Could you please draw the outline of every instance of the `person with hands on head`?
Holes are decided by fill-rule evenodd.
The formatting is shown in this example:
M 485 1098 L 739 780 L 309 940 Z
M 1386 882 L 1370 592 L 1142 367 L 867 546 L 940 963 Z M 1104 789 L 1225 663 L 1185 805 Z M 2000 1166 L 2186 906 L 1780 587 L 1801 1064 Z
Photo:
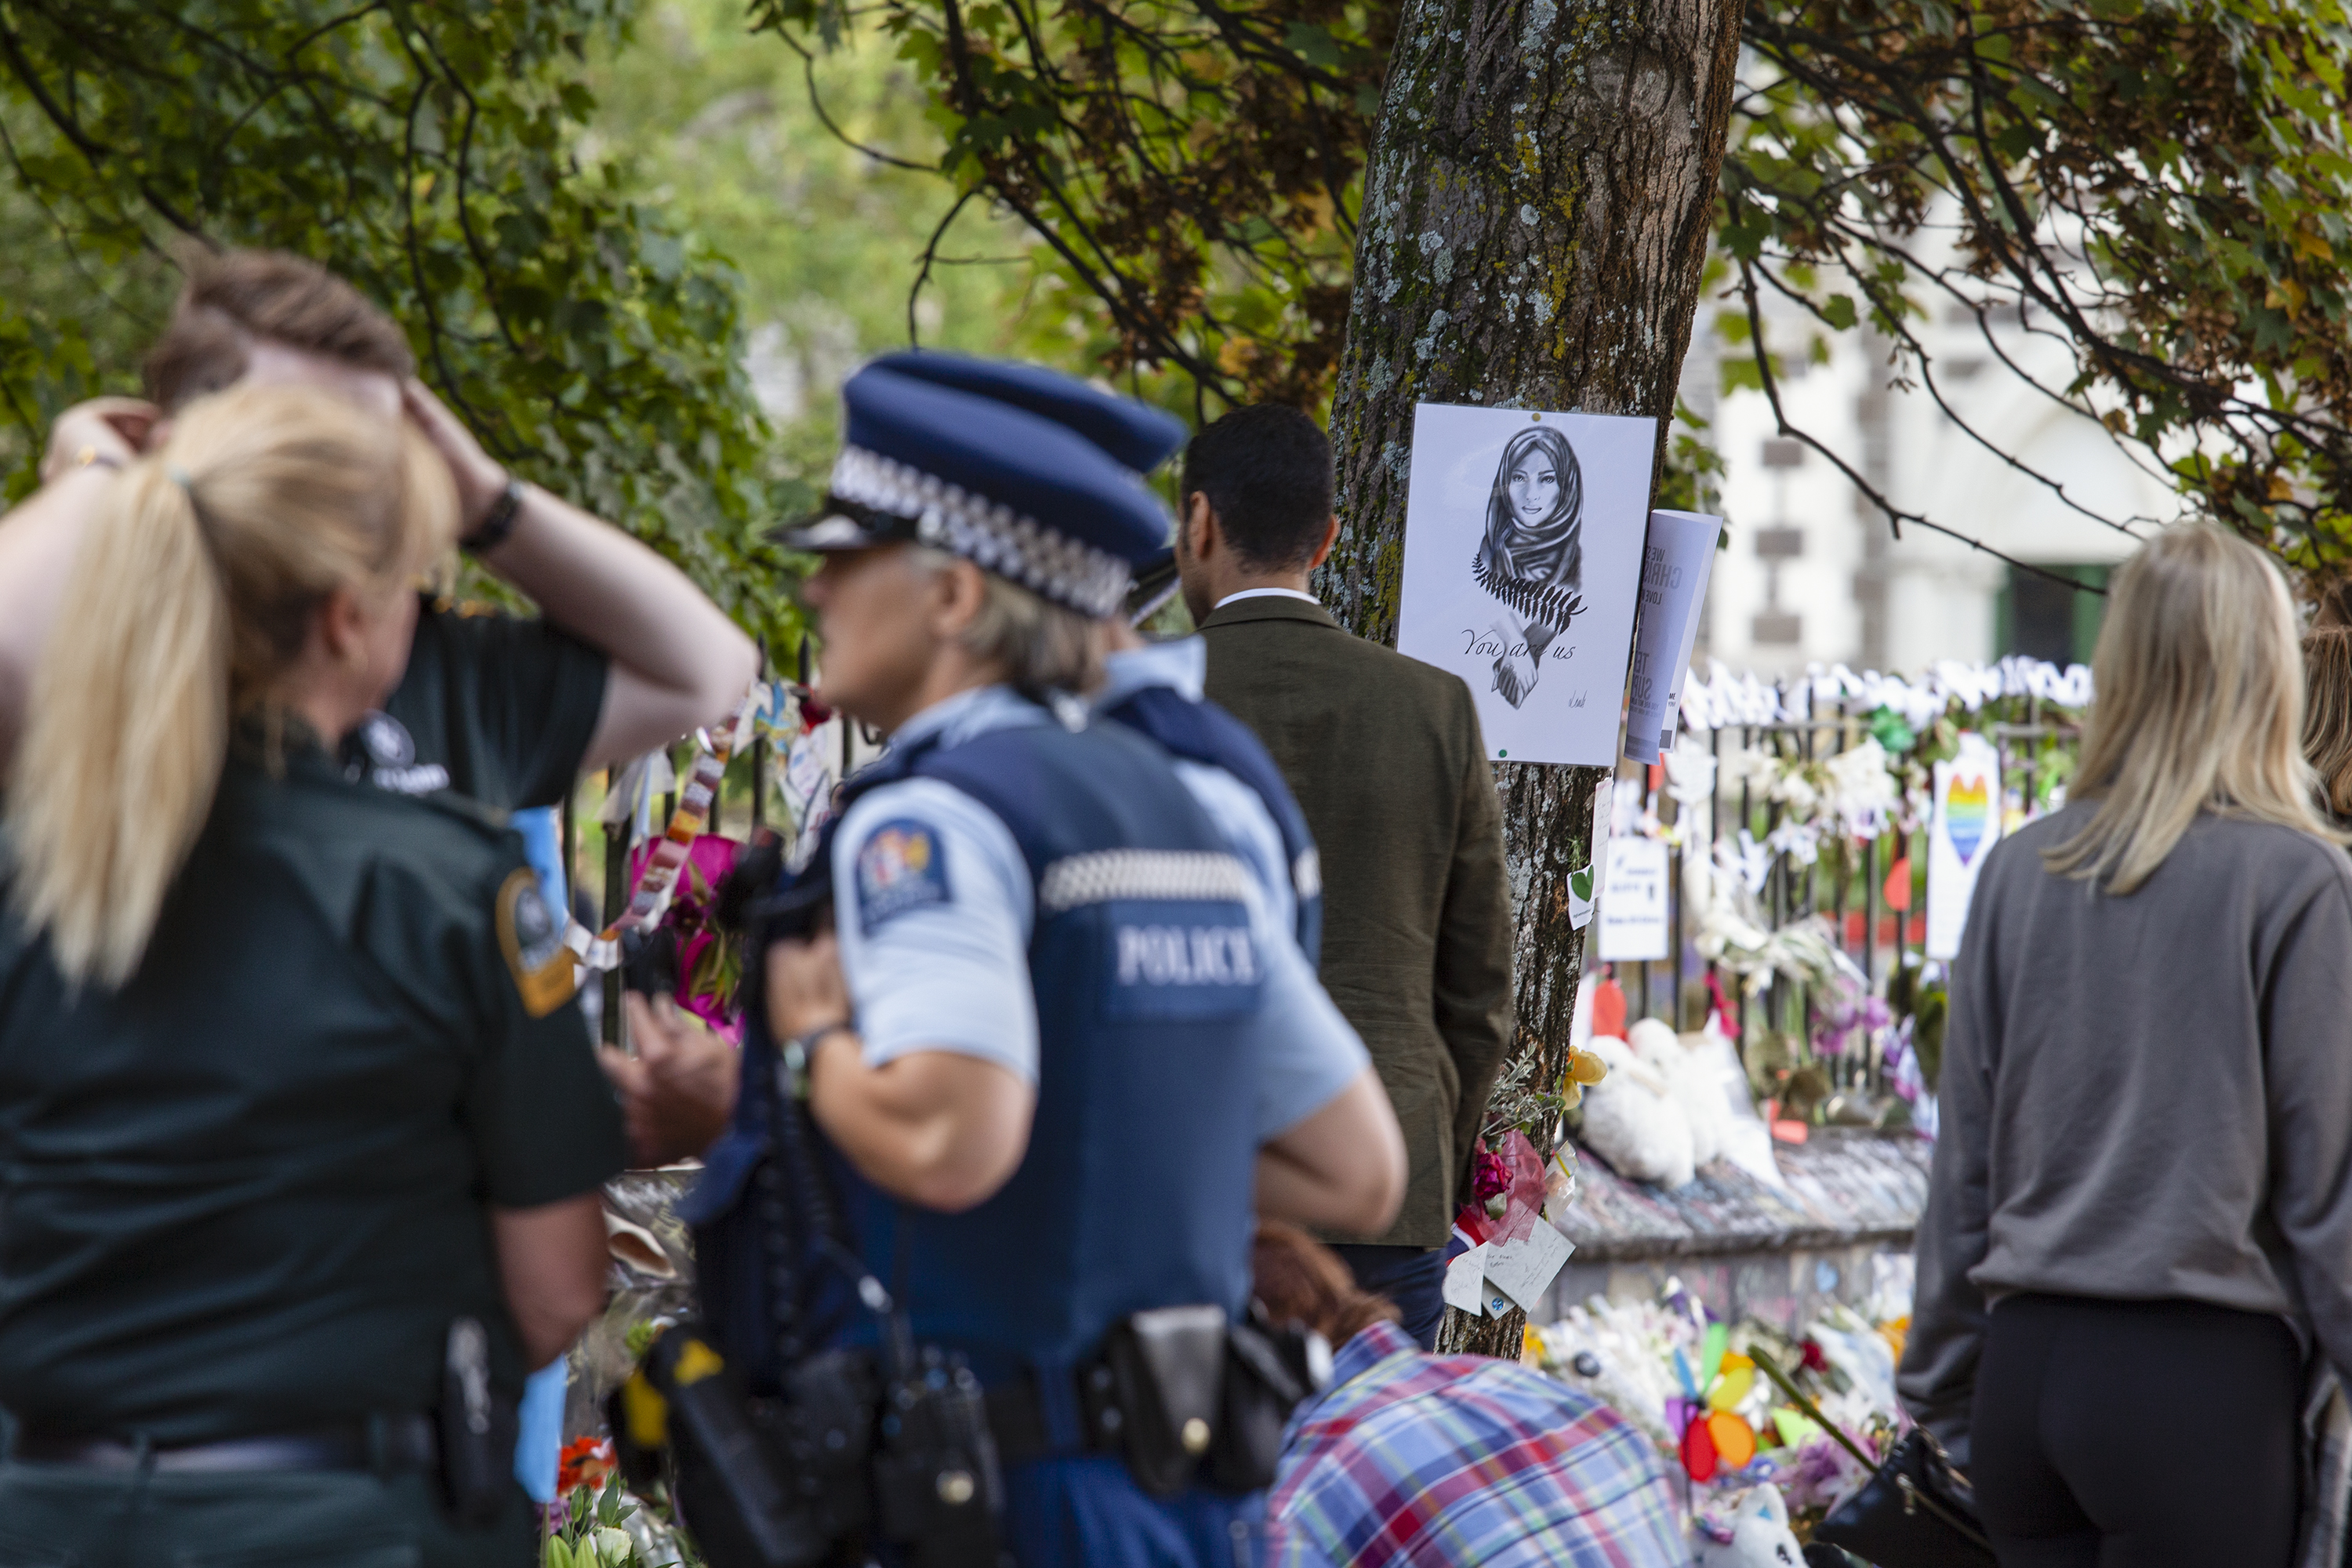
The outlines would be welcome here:
M 232 251 L 195 260 L 172 320 L 146 363 L 151 402 L 105 397 L 66 411 L 53 427 L 40 490 L 0 521 L 0 780 L 19 738 L 31 671 L 56 625 L 61 592 L 89 520 L 111 480 L 191 400 L 235 384 L 277 384 L 331 394 L 380 417 L 414 423 L 443 456 L 457 486 L 460 542 L 541 607 L 539 621 L 424 605 L 403 681 L 351 739 L 351 760 L 380 785 L 411 795 L 450 789 L 499 811 L 559 803 L 580 771 L 622 762 L 721 718 L 756 677 L 755 647 L 675 566 L 624 532 L 511 476 L 419 382 L 405 334 L 348 284 L 308 260 L 275 252 Z
M 872 363 L 845 385 L 846 432 L 824 514 L 782 541 L 823 558 L 804 593 L 818 619 L 824 700 L 891 735 L 887 753 L 847 782 L 815 856 L 785 890 L 817 911 L 806 927 L 765 942 L 732 1123 L 682 1213 L 695 1227 L 709 1331 L 755 1394 L 782 1388 L 778 1323 L 808 1352 L 885 1343 L 882 1321 L 835 1253 L 882 1282 L 913 1343 L 962 1358 L 987 1391 L 988 1422 L 1003 1464 L 1003 1541 L 1023 1568 L 1085 1562 L 1230 1563 L 1258 1529 L 1260 1491 L 1159 1473 L 1148 1490 L 1140 1408 L 1129 1441 L 1076 1414 L 1122 1333 L 1160 1309 L 1204 1310 L 1229 1331 L 1244 1317 L 1254 1205 L 1327 1224 L 1378 1226 L 1402 1192 L 1402 1144 L 1369 1061 L 1242 862 L 1160 749 L 1120 724 L 1090 723 L 1071 694 L 1096 685 L 1095 623 L 1118 608 L 1131 569 L 1165 541 L 1165 515 L 1100 436 L 1118 423 L 1147 432 L 1163 457 L 1177 438 L 1165 416 L 1041 370 L 908 353 Z M 783 1300 L 769 1295 L 776 1234 L 765 1222 L 772 1183 L 809 1197 L 777 1140 L 806 1115 L 842 1237 L 799 1251 Z
M 9 1549 L 42 1561 L 147 1563 L 180 1555 L 193 1538 L 223 1559 L 526 1565 L 536 1559 L 537 1519 L 512 1476 L 512 1411 L 527 1369 L 556 1360 L 603 1306 L 607 1263 L 600 1187 L 622 1168 L 619 1109 L 584 1046 L 570 959 L 517 837 L 458 798 L 413 799 L 353 778 L 331 752 L 399 681 L 418 607 L 413 584 L 446 557 L 457 510 L 447 468 L 416 428 L 288 387 L 246 387 L 196 401 L 94 500 L 36 680 L 0 842 L 0 1177 L 11 1197 L 0 1243 L 0 1399 L 18 1422 L 0 1485 Z

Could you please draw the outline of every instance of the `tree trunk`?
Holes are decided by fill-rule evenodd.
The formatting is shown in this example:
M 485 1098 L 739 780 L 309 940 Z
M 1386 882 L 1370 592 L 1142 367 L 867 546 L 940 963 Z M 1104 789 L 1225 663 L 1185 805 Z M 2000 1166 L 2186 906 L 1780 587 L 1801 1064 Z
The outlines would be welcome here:
M 1323 600 L 1359 635 L 1394 644 L 1413 406 L 1423 401 L 1655 416 L 1661 461 L 1705 259 L 1734 82 L 1741 10 L 1729 0 L 1412 0 L 1399 31 L 1366 178 L 1349 332 L 1333 412 L 1342 534 L 1318 583 Z M 1570 877 L 1591 860 L 1591 808 L 1603 770 L 1501 763 L 1496 769 L 1516 910 L 1517 1051 L 1538 1051 L 1543 1084 L 1560 1082 L 1584 934 L 1570 927 Z M 1517 1356 L 1522 1320 L 1475 1318 L 1449 1310 L 1443 1347 Z

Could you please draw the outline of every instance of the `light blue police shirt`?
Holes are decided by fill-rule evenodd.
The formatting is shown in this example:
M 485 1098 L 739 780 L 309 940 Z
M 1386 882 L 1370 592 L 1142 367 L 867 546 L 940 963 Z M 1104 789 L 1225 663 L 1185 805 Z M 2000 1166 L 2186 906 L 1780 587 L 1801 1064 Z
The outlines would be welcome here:
M 996 1063 L 1034 1085 L 1038 1072 L 1038 1026 L 1026 954 L 1034 920 L 1034 892 L 1025 858 L 1005 824 L 971 796 L 940 780 L 914 777 L 878 786 L 852 803 L 832 845 L 840 958 L 870 1066 L 920 1050 L 947 1050 Z M 1276 921 L 1253 876 L 1247 904 L 1265 985 L 1253 1029 L 1261 1064 L 1256 1121 L 1260 1140 L 1271 1138 L 1330 1102 L 1370 1062 L 1361 1042 L 1328 997 L 1295 944 L 1291 921 Z M 1000 729 L 1061 721 L 1004 686 L 958 693 L 909 719 L 892 739 L 900 747 L 937 734 L 950 746 Z M 1208 809 L 1203 789 L 1247 790 L 1217 769 L 1195 769 L 1214 777 L 1186 787 Z
M 1280 831 L 1257 793 L 1224 769 L 1188 760 L 1171 759 L 1182 783 L 1249 870 L 1265 895 L 1280 930 L 1297 934 L 1297 885 Z M 1104 712 L 1146 689 L 1164 687 L 1190 702 L 1203 701 L 1206 661 L 1205 640 L 1196 636 L 1114 652 L 1106 658 L 1106 683 L 1090 700 L 1094 712 Z

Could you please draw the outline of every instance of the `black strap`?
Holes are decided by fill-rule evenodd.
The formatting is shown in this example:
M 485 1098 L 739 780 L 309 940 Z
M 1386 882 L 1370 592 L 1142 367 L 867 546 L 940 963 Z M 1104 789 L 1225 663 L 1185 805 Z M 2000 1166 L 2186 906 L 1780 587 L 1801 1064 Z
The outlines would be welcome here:
M 772 1154 L 752 1175 L 760 1206 L 772 1333 L 783 1367 L 790 1368 L 811 1352 L 802 1335 L 800 1261 L 814 1255 L 846 1267 L 855 1258 L 815 1149 L 816 1135 L 793 1081 L 793 1074 L 767 1031 L 762 954 L 748 952 L 743 966 L 747 1083 L 766 1080 L 764 1102 Z M 936 733 L 907 750 L 887 753 L 845 780 L 810 860 L 786 889 L 750 911 L 756 921 L 785 901 L 830 897 L 832 848 L 835 837 L 854 799 L 873 788 L 908 775 L 914 760 L 940 742 Z
M 1752 1346 L 1747 1353 L 1800 1412 L 1816 1424 L 1851 1454 L 1870 1475 L 1881 1475 L 1890 1468 L 1889 1462 L 1874 1458 L 1796 1387 L 1787 1373 L 1764 1350 Z M 1976 1523 L 1959 1515 L 1925 1488 L 1912 1485 L 1908 1477 L 1898 1475 L 1891 1479 L 1906 1494 L 1906 1501 L 1916 1500 L 1951 1529 L 1990 1553 L 1994 1548 Z
M 157 1472 L 214 1473 L 432 1470 L 438 1466 L 438 1448 L 433 1423 L 426 1415 L 412 1415 L 337 1426 L 248 1435 L 216 1441 L 170 1446 L 67 1431 L 36 1423 L 20 1425 L 9 1457 L 16 1462 L 128 1472 L 145 1465 Z
M 988 1388 L 985 1393 L 989 1423 L 1002 1466 L 1009 1467 L 1039 1459 L 1070 1457 L 1071 1447 L 1054 1442 L 1044 1400 L 1028 1376 Z M 1082 1438 L 1077 1452 L 1120 1452 L 1119 1426 L 1123 1420 L 1106 1365 L 1097 1358 L 1071 1373 Z

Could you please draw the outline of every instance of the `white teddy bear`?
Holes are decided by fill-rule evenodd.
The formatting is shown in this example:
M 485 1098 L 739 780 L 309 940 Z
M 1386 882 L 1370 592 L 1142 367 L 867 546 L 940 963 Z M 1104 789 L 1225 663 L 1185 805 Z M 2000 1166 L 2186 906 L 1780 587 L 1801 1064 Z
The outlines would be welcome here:
M 1694 1053 L 1670 1026 L 1658 1018 L 1645 1018 L 1631 1025 L 1627 1045 L 1641 1060 L 1656 1070 L 1690 1126 L 1694 1164 L 1703 1166 L 1724 1154 L 1730 1130 L 1729 1104 L 1708 1063 Z
M 1768 1483 L 1752 1488 L 1741 1497 L 1731 1521 L 1729 1540 L 1719 1539 L 1716 1524 L 1702 1524 L 1697 1568 L 1804 1568 L 1803 1552 L 1788 1528 L 1785 1503 L 1778 1488 Z
M 1604 1080 L 1583 1090 L 1583 1140 L 1621 1175 L 1675 1189 L 1694 1179 L 1696 1165 L 1691 1123 L 1664 1076 L 1620 1039 L 1595 1035 L 1585 1044 L 1610 1069 Z

